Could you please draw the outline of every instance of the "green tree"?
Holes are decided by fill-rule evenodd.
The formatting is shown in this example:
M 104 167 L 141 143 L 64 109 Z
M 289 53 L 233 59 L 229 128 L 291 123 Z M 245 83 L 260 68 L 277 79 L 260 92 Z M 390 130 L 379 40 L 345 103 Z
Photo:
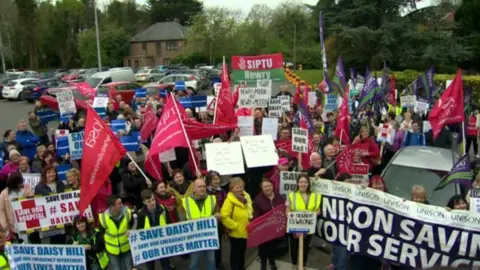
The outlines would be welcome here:
M 123 59 L 128 49 L 129 35 L 125 30 L 114 25 L 103 25 L 100 34 L 102 64 L 105 66 L 123 66 Z M 98 66 L 95 28 L 91 28 L 78 34 L 78 44 L 77 48 L 79 52 L 81 61 L 83 67 L 93 67 Z
M 114 0 L 107 6 L 106 11 L 106 17 L 109 23 L 113 23 L 123 28 L 126 32 L 132 36 L 149 26 L 148 13 L 140 8 L 141 7 L 136 4 L 135 0 L 130 0 L 122 1 Z
M 464 43 L 472 50 L 473 56 L 466 61 L 462 62 L 462 67 L 467 68 L 472 68 L 478 71 L 480 70 L 480 22 L 478 19 L 478 10 L 480 10 L 480 0 L 463 0 L 461 4 L 455 14 L 455 20 L 459 26 L 456 32 L 457 36 L 464 38 Z
M 38 69 L 38 39 L 36 17 L 37 19 L 37 2 L 34 0 L 14 0 L 17 8 L 19 21 L 21 23 L 18 34 L 21 41 L 19 43 L 20 47 L 19 49 L 25 51 L 23 52 L 28 52 L 28 62 L 31 69 Z
M 194 0 L 148 0 L 147 5 L 148 11 L 150 15 L 150 19 L 152 24 L 158 22 L 172 21 L 176 19 L 183 25 L 189 24 L 191 18 L 195 15 L 202 11 L 203 7 L 202 1 Z

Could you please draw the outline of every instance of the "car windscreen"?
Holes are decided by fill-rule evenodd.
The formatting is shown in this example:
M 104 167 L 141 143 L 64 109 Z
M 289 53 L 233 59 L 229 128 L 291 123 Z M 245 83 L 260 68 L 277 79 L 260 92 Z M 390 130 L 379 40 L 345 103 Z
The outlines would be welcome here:
M 12 81 L 8 82 L 9 83 L 5 86 L 14 86 L 17 84 L 15 83 L 17 82 Z
M 82 100 L 89 100 L 89 98 L 84 96 L 78 91 L 73 90 L 72 93 L 75 99 Z M 48 95 L 56 98 L 56 94 L 59 92 L 63 91 L 65 90 L 57 90 L 55 91 L 48 91 L 47 94 Z
M 420 168 L 407 167 L 405 166 L 391 164 L 386 170 L 383 176 L 389 193 L 408 200 L 411 200 L 411 193 L 413 185 L 421 185 L 427 190 L 427 198 L 430 204 L 445 207 L 448 201 L 455 193 L 455 185 L 453 184 L 447 185 L 443 190 L 434 191 L 435 187 L 448 172 L 444 171 L 437 171 Z
M 97 89 L 97 93 L 100 94 L 104 95 L 108 95 L 109 89 L 108 87 L 104 86 L 99 86 Z
M 85 81 L 85 82 L 89 84 L 92 88 L 96 88 L 102 81 L 103 78 L 95 77 L 91 77 L 89 78 Z

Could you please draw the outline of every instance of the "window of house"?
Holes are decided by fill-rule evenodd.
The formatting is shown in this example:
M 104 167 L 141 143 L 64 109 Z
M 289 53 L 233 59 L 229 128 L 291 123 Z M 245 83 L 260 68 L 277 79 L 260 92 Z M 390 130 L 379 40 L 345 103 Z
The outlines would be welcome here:
M 145 54 L 147 50 L 147 43 L 142 43 L 142 49 L 144 52 Z
M 165 58 L 164 61 L 164 65 L 169 65 L 170 63 L 170 59 L 169 58 Z
M 166 50 L 169 51 L 174 51 L 178 50 L 178 48 L 177 41 L 166 41 Z
M 161 56 L 161 50 L 162 50 L 161 46 L 161 42 L 159 41 L 157 41 L 156 44 L 156 56 L 159 57 Z

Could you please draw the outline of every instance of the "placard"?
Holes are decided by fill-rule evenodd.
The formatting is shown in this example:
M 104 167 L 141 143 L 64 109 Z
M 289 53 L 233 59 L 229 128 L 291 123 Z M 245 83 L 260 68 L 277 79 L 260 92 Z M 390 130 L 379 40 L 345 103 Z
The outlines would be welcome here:
M 393 140 L 395 131 L 391 125 L 387 123 L 382 123 L 384 124 L 380 124 L 378 128 L 377 141 L 380 142 L 386 143 L 393 144 Z
M 317 220 L 317 214 L 313 212 L 290 212 L 287 216 L 288 220 L 287 221 L 287 233 L 302 233 L 311 234 L 315 233 Z
M 61 116 L 71 114 L 75 114 L 76 112 L 76 108 L 74 98 L 72 91 L 73 90 L 64 90 L 62 91 L 56 92 L 56 99 L 58 104 L 59 110 Z
M 311 91 L 309 92 L 308 93 L 308 106 L 315 107 L 317 103 L 317 96 L 315 91 Z
M 78 160 L 82 159 L 83 149 L 84 133 L 83 131 L 81 132 L 70 133 L 68 136 L 70 155 L 70 160 Z
M 106 108 L 108 104 L 109 100 L 109 98 L 107 97 L 100 97 L 96 96 L 95 98 L 94 96 L 93 107 L 94 108 Z
M 151 261 L 186 254 L 202 251 L 219 249 L 220 246 L 218 232 L 217 221 L 215 217 L 187 221 L 170 224 L 163 226 L 159 226 L 147 229 L 135 230 L 130 230 L 129 240 L 131 253 L 134 265 L 142 264 Z
M 431 130 L 431 126 L 429 121 L 427 120 L 425 121 L 423 121 L 423 133 L 426 133 L 430 131 Z
M 480 189 L 471 189 L 470 192 L 470 211 L 472 211 L 480 214 Z
M 176 155 L 175 150 L 174 148 L 170 148 L 172 149 L 166 151 L 159 154 L 159 158 L 161 162 L 165 162 L 174 161 L 176 160 Z
M 246 163 L 248 168 L 262 167 L 271 166 L 277 166 L 279 158 L 272 138 L 270 135 L 259 135 L 255 136 L 246 136 L 240 137 L 240 140 Z
M 477 114 L 476 117 L 476 126 L 474 127 L 479 128 L 480 128 L 480 114 Z
M 8 244 L 4 247 L 8 256 L 10 269 L 23 270 L 43 269 L 47 270 L 69 269 L 82 270 L 87 269 L 86 264 L 85 248 L 84 245 L 68 245 L 22 244 Z
M 273 98 L 269 100 L 268 115 L 270 117 L 272 117 L 278 118 L 282 117 L 282 100 L 278 98 Z
M 215 83 L 214 86 L 214 92 L 215 96 L 218 96 L 218 94 L 221 88 L 221 83 Z
M 220 175 L 226 175 L 241 174 L 245 173 L 244 164 L 241 146 L 240 142 L 224 142 L 220 143 L 211 143 L 205 144 L 206 155 L 206 159 L 207 167 L 208 171 L 213 170 L 219 172 Z
M 272 80 L 257 80 L 257 87 L 262 88 L 267 88 L 269 92 L 271 92 L 272 84 Z
M 292 128 L 292 151 L 302 153 L 308 153 L 308 131 L 307 129 L 297 128 Z
M 414 111 L 416 113 L 422 114 L 425 115 L 428 113 L 429 105 L 429 104 L 428 100 L 417 99 L 415 104 Z
M 212 103 L 215 98 L 215 96 L 207 96 L 207 106 L 203 107 L 199 107 L 195 108 L 197 113 L 200 112 L 207 112 L 208 110 L 208 108 L 211 104 L 212 106 Z
M 238 104 L 239 108 L 267 108 L 270 97 L 270 91 L 265 87 L 240 87 L 239 90 L 239 97 Z
M 11 200 L 12 207 L 16 223 L 16 230 L 19 232 L 29 232 L 40 229 L 45 230 L 51 229 L 59 225 L 70 224 L 72 223 L 75 216 L 79 215 L 78 206 L 79 208 L 80 191 L 73 191 L 41 197 L 29 198 L 18 200 Z M 93 221 L 93 215 L 90 206 L 84 211 L 84 216 L 88 219 Z
M 59 137 L 68 136 L 69 134 L 69 130 L 65 129 L 57 129 L 55 132 L 55 139 L 58 139 Z
M 282 112 L 289 112 L 291 109 L 291 100 L 290 96 L 286 95 L 282 95 L 278 97 L 281 100 Z
M 327 94 L 325 100 L 325 112 L 329 112 L 332 111 L 337 110 L 338 106 L 338 98 L 336 94 Z
M 296 182 L 297 178 L 303 173 L 299 172 L 281 171 L 280 174 L 280 183 L 279 192 L 281 195 L 288 196 L 289 192 L 295 192 L 297 189 Z
M 349 169 L 351 177 L 352 182 L 356 184 L 363 185 L 367 186 L 369 181 L 369 166 L 366 164 L 351 164 L 350 168 Z
M 273 140 L 277 140 L 278 128 L 278 119 L 276 118 L 263 118 L 262 121 L 262 135 L 266 135 L 268 134 L 272 136 Z
M 22 173 L 23 181 L 24 184 L 27 185 L 32 188 L 32 191 L 35 187 L 40 181 L 41 174 L 39 173 Z
M 416 104 L 416 96 L 414 95 L 405 95 L 400 97 L 401 107 L 404 108 L 414 108 Z
M 240 137 L 245 136 L 253 136 L 254 134 L 254 120 L 252 116 L 238 116 L 238 121 L 239 135 Z

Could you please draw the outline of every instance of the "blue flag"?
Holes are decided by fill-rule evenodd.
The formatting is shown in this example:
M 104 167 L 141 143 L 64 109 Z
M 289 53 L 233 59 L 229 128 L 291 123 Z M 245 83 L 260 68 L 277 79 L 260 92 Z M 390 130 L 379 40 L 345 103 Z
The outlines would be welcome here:
M 105 118 L 106 116 L 106 108 L 104 107 L 94 107 L 94 109 L 101 118 Z
M 372 102 L 379 88 L 376 78 L 370 75 L 369 75 L 365 83 L 364 91 L 362 91 L 362 95 L 359 102 L 358 109 L 359 110 L 363 108 Z
M 56 166 L 57 171 L 59 180 L 65 182 L 67 178 L 66 177 L 66 172 L 72 168 L 71 164 L 61 164 Z
M 112 120 L 111 123 L 111 129 L 116 133 L 120 131 L 121 130 L 126 131 L 126 121 L 123 119 L 119 119 L 121 120 Z
M 147 96 L 147 89 L 145 88 L 139 88 L 135 89 L 135 97 L 138 98 L 146 98 Z
M 140 149 L 139 145 L 139 141 L 137 136 L 122 136 L 121 138 L 120 136 L 120 141 L 124 147 L 127 151 L 131 151 L 135 152 L 139 150 Z
M 41 123 L 46 124 L 57 119 L 58 117 L 57 113 L 55 111 L 51 110 L 43 110 L 35 112 L 38 117 L 39 116 Z
M 180 91 L 182 91 L 186 89 L 185 85 L 185 81 L 175 81 L 175 90 Z
M 70 148 L 69 147 L 69 143 L 68 136 L 61 136 L 56 139 L 56 150 L 57 156 L 63 156 L 68 153 L 69 153 Z
M 186 97 L 178 98 L 178 100 L 183 107 L 185 108 L 189 108 L 206 107 L 207 105 L 207 96 L 189 96 L 191 97 Z

